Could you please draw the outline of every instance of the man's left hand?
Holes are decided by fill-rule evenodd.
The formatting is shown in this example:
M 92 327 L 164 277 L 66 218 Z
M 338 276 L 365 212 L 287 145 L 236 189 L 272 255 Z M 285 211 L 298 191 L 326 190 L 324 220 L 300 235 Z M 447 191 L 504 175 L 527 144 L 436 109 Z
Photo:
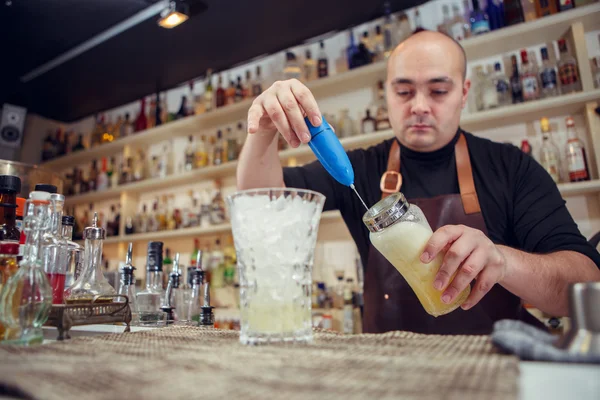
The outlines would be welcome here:
M 462 225 L 446 225 L 435 231 L 427 244 L 421 257 L 421 262 L 428 263 L 436 257 L 440 252 L 445 251 L 444 259 L 434 281 L 434 288 L 438 290 L 444 290 L 441 298 L 444 303 L 450 303 L 475 279 L 476 283 L 472 289 L 471 293 L 461 307 L 465 310 L 469 309 L 478 303 L 489 290 L 498 282 L 502 280 L 506 272 L 506 261 L 504 256 L 496 246 L 482 231 Z

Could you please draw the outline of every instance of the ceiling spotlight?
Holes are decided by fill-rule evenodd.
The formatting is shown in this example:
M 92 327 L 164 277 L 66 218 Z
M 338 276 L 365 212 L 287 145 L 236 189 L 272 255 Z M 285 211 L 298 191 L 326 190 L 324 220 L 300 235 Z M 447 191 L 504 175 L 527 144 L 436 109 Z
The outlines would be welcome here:
M 164 28 L 170 29 L 175 27 L 186 21 L 189 17 L 189 6 L 185 3 L 181 1 L 171 0 L 168 5 L 168 7 L 163 10 L 160 15 L 160 19 L 158 21 L 158 25 Z

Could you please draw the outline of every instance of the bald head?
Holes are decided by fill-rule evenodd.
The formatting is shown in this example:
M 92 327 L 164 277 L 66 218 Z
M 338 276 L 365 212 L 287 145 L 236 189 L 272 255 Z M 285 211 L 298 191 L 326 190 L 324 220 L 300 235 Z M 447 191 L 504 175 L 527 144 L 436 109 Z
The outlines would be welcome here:
M 398 62 L 404 56 L 413 57 L 428 53 L 432 56 L 439 56 L 451 63 L 455 66 L 460 69 L 463 80 L 466 79 L 466 71 L 467 59 L 465 51 L 461 44 L 448 35 L 434 31 L 423 30 L 416 33 L 407 38 L 396 47 L 390 56 L 388 62 L 388 70 L 393 69 L 393 63 Z

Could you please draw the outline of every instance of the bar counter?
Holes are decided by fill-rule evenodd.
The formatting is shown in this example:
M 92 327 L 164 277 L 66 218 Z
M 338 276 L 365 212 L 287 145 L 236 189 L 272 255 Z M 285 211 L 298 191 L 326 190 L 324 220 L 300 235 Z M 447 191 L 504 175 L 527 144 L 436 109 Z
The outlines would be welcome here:
M 328 331 L 315 330 L 313 343 L 306 345 L 272 345 L 248 346 L 239 344 L 239 332 L 181 326 L 154 329 L 132 328 L 132 333 L 121 333 L 124 327 L 107 325 L 73 327 L 72 339 L 60 342 L 50 339 L 40 346 L 28 348 L 0 345 L 0 392 L 9 398 L 61 400 L 68 399 L 174 399 L 197 398 L 299 399 L 314 398 L 343 399 L 506 399 L 597 399 L 600 392 L 600 366 L 591 366 L 522 362 L 517 357 L 498 353 L 487 336 L 449 336 L 394 332 L 376 335 L 344 335 Z M 47 328 L 44 335 L 55 339 L 56 330 Z

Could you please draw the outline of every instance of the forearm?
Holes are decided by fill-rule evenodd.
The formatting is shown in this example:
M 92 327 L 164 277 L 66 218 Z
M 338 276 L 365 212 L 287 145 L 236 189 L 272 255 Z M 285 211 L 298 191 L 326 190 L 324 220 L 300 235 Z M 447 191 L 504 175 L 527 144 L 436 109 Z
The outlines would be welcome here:
M 528 253 L 508 247 L 499 245 L 498 248 L 505 258 L 507 267 L 505 275 L 499 283 L 505 288 L 522 299 L 526 302 L 547 313 L 556 316 L 568 316 L 568 287 L 570 283 L 588 281 L 600 281 L 600 271 L 591 259 L 582 254 L 571 251 L 562 251 L 541 255 Z
M 266 134 L 256 133 L 248 136 L 239 157 L 237 169 L 237 186 L 240 190 L 257 188 L 272 187 L 284 187 L 283 175 L 283 171 L 277 149 L 278 134 Z

